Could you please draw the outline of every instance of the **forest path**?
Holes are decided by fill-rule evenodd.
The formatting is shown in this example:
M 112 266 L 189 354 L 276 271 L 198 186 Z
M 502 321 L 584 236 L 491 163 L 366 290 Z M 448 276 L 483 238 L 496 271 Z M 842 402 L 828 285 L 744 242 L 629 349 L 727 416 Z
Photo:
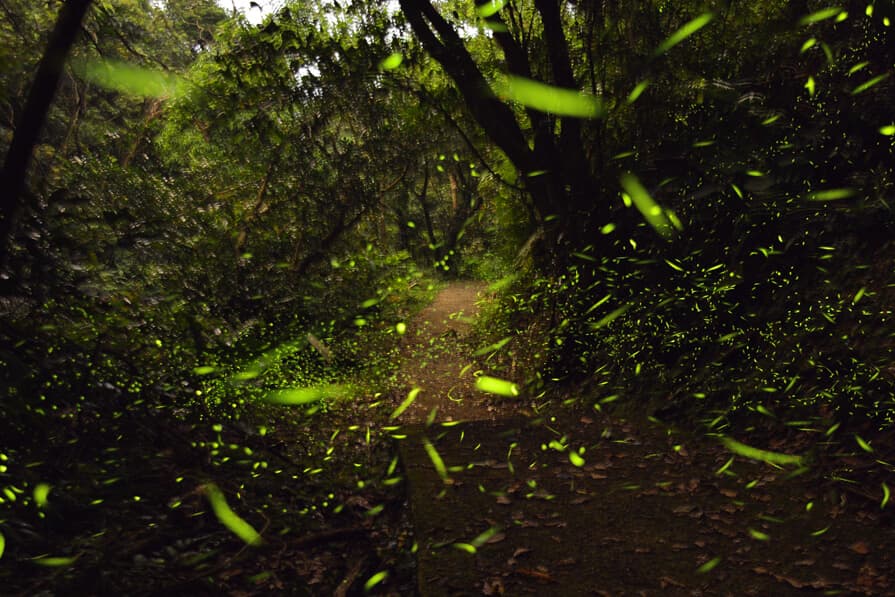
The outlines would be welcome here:
M 538 421 L 515 414 L 511 399 L 491 400 L 475 391 L 472 379 L 472 352 L 465 335 L 485 286 L 471 282 L 449 285 L 409 327 L 400 368 L 409 388 L 421 387 L 417 399 L 397 420 L 405 424 L 397 440 L 407 482 L 417 553 L 419 595 L 714 595 L 895 594 L 895 542 L 879 504 L 820 489 L 816 480 L 732 456 L 717 444 L 677 434 L 664 427 L 560 410 Z M 434 421 L 426 422 L 434 407 L 438 407 Z M 771 445 L 785 452 L 793 446 Z
M 483 300 L 488 289 L 484 282 L 459 281 L 450 284 L 439 292 L 434 301 L 413 319 L 401 344 L 401 366 L 398 374 L 399 384 L 408 393 L 416 387 L 420 390 L 416 398 L 400 418 L 401 423 L 424 423 L 434 410 L 437 421 L 492 420 L 511 411 L 512 406 L 491 401 L 474 389 L 473 348 L 467 343 L 471 325 L 478 313 L 477 301 Z

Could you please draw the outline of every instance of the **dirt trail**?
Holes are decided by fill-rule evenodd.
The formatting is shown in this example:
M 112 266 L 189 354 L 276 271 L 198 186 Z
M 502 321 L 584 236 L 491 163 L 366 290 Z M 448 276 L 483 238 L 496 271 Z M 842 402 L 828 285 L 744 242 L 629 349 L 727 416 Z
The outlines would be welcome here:
M 402 365 L 398 376 L 403 393 L 400 400 L 416 387 L 420 390 L 417 397 L 400 419 L 403 424 L 424 423 L 435 409 L 435 421 L 451 421 L 492 420 L 509 412 L 508 407 L 474 390 L 473 348 L 467 343 L 471 325 L 478 312 L 477 302 L 485 297 L 487 284 L 479 282 L 464 281 L 451 284 L 439 293 L 432 304 L 419 313 L 410 324 L 402 341 L 401 359 Z
M 403 364 L 408 383 L 424 388 L 417 402 L 399 419 L 406 423 L 399 446 L 408 486 L 417 550 L 419 594 L 424 595 L 776 595 L 840 594 L 895 595 L 895 543 L 891 515 L 874 503 L 822 487 L 808 474 L 792 477 L 790 471 L 731 457 L 716 443 L 677 435 L 666 428 L 556 409 L 553 415 L 537 421 L 518 416 L 504 403 L 496 406 L 473 391 L 471 373 L 458 374 L 472 359 L 464 337 L 482 285 L 466 284 L 449 286 L 417 320 L 405 346 Z M 436 422 L 425 425 L 427 415 L 438 406 Z

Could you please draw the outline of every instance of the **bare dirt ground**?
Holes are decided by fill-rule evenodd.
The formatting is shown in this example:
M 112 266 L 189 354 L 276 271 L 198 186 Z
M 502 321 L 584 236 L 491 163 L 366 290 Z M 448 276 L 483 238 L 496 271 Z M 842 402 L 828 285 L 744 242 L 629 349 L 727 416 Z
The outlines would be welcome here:
M 405 427 L 396 435 L 407 480 L 418 568 L 418 592 L 422 595 L 895 595 L 895 537 L 890 506 L 881 509 L 878 498 L 842 491 L 809 471 L 794 476 L 794 471 L 734 457 L 716 442 L 679 433 L 660 425 L 561 409 L 537 420 L 516 414 L 513 402 L 490 400 L 474 390 L 471 348 L 466 342 L 467 327 L 485 288 L 479 283 L 449 285 L 409 328 L 402 353 L 402 374 L 408 389 L 421 388 L 417 400 L 398 418 Z M 792 448 L 783 438 L 769 448 L 784 452 Z
M 454 282 L 440 292 L 431 305 L 426 308 L 409 324 L 401 345 L 400 394 L 397 398 L 401 400 L 415 388 L 420 390 L 415 400 L 400 418 L 403 424 L 424 423 L 435 410 L 434 420 L 444 422 L 482 420 L 493 420 L 511 413 L 515 405 L 494 399 L 475 390 L 475 361 L 472 355 L 475 349 L 468 342 L 471 325 L 478 312 L 477 301 L 485 300 L 487 284 L 480 282 Z

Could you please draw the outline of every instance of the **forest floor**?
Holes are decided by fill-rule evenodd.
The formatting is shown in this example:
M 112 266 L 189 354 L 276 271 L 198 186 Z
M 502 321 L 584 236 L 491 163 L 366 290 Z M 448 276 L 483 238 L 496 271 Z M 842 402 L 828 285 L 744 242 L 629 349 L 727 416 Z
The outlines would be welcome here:
M 895 537 L 890 506 L 881 508 L 879 488 L 844 487 L 814 469 L 802 473 L 734 456 L 715 440 L 682 433 L 641 416 L 626 418 L 559 407 L 544 412 L 526 398 L 491 397 L 476 391 L 469 330 L 485 287 L 471 282 L 450 284 L 412 324 L 401 348 L 400 378 L 407 389 L 421 388 L 412 404 L 396 418 L 404 425 L 396 435 L 406 476 L 416 553 L 418 590 L 420 595 L 646 595 L 653 594 L 712 595 L 895 594 Z M 801 452 L 810 448 L 800 436 L 769 435 L 742 439 L 777 452 Z
M 63 418 L 45 434 L 23 435 L 0 459 L 30 488 L 50 479 L 49 498 L 7 486 L 0 518 L 0 593 L 14 595 L 335 595 L 376 594 L 399 595 L 767 595 L 840 594 L 895 595 L 895 537 L 890 499 L 892 434 L 858 436 L 762 426 L 736 439 L 774 453 L 815 454 L 807 468 L 777 467 L 743 458 L 686 424 L 679 431 L 629 407 L 630 415 L 594 411 L 569 388 L 540 397 L 487 395 L 476 388 L 476 375 L 512 379 L 520 367 L 499 363 L 482 346 L 491 331 L 474 325 L 478 309 L 490 300 L 484 283 L 459 282 L 447 285 L 397 336 L 390 332 L 379 345 L 367 347 L 365 359 L 384 364 L 381 379 L 359 371 L 370 395 L 319 407 L 246 406 L 241 419 L 173 417 L 163 404 L 130 401 L 124 393 L 100 411 L 79 413 L 75 423 Z M 258 530 L 264 542 L 246 546 L 246 524 Z M 216 487 L 231 506 L 210 503 Z

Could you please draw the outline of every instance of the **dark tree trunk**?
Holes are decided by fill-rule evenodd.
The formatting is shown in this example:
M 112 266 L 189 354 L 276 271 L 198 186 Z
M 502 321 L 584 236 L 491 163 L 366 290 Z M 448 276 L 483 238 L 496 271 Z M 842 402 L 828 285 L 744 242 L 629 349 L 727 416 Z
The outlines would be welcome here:
M 41 60 L 21 118 L 15 129 L 0 178 L 0 253 L 0 269 L 6 269 L 11 242 L 24 205 L 22 198 L 25 187 L 27 173 L 37 141 L 59 83 L 65 62 L 92 0 L 68 0 L 63 6 L 49 39 L 46 50 Z
M 427 235 L 431 251 L 436 261 L 440 258 L 438 251 L 438 242 L 434 230 L 428 200 L 428 190 L 430 174 L 428 162 L 426 161 L 424 179 L 422 189 L 420 193 L 415 193 L 422 210 Z
M 440 64 L 458 87 L 470 112 L 485 133 L 507 156 L 520 172 L 540 219 L 544 241 L 552 267 L 560 267 L 572 249 L 585 243 L 595 220 L 601 225 L 607 223 L 608 206 L 601 209 L 596 182 L 590 170 L 582 145 L 581 122 L 574 118 L 561 118 L 558 136 L 555 132 L 558 117 L 529 109 L 525 110 L 534 140 L 533 148 L 511 109 L 493 94 L 483 74 L 451 24 L 444 20 L 429 0 L 400 0 L 401 7 L 414 32 L 427 52 Z M 571 89 L 577 88 L 557 0 L 537 0 L 535 4 L 542 21 L 552 84 Z M 533 60 L 512 34 L 499 28 L 493 37 L 503 50 L 508 72 L 517 76 L 533 78 Z M 495 15 L 490 20 L 503 26 L 501 16 Z

